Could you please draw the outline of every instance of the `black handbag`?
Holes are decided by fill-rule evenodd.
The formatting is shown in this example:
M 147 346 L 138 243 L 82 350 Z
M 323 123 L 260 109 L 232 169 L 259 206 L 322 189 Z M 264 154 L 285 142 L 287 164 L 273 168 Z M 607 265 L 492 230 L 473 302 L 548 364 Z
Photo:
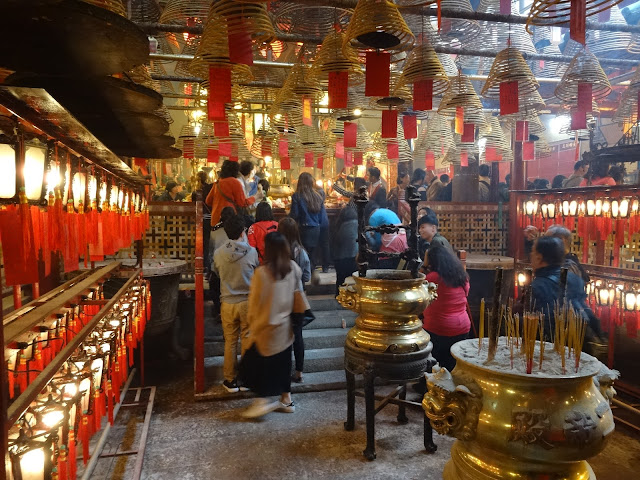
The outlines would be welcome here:
M 310 323 L 315 320 L 315 316 L 311 310 L 307 309 L 304 313 L 292 313 L 291 316 L 292 326 L 295 330 L 295 328 L 302 328 L 306 326 Z

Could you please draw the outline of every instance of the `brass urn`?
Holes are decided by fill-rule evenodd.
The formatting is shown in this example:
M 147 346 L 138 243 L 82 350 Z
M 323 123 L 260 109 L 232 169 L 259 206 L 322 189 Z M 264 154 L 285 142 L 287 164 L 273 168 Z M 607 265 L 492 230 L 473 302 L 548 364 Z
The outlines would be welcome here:
M 436 296 L 436 284 L 425 283 L 425 277 L 422 273 L 413 279 L 411 272 L 400 270 L 379 270 L 373 269 L 367 271 L 366 278 L 353 273 L 354 284 L 341 287 L 337 298 L 341 305 L 358 313 L 354 327 L 348 333 L 345 345 L 345 369 L 354 372 L 361 372 L 365 363 L 374 363 L 379 376 L 393 380 L 404 380 L 421 377 L 431 359 L 432 347 L 429 334 L 422 328 L 422 323 L 418 316 Z
M 435 366 L 427 381 L 428 391 L 421 403 L 436 432 L 457 438 L 443 474 L 445 480 L 535 479 L 548 478 L 556 480 L 595 480 L 595 476 L 586 460 L 602 451 L 609 436 L 615 428 L 609 402 L 615 393 L 612 385 L 618 374 L 608 368 L 592 356 L 582 353 L 580 370 L 576 373 L 556 374 L 539 372 L 535 375 L 515 373 L 506 368 L 483 364 L 469 355 L 471 342 L 477 346 L 477 340 L 465 340 L 454 345 L 451 351 L 457 362 L 454 372 Z

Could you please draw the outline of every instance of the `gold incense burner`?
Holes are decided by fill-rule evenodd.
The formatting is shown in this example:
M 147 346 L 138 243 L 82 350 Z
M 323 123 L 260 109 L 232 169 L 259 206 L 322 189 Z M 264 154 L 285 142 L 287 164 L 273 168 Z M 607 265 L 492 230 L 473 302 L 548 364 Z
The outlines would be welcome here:
M 535 479 L 548 478 L 559 480 L 595 480 L 595 476 L 586 460 L 602 451 L 609 435 L 614 431 L 614 422 L 609 402 L 615 393 L 612 384 L 619 374 L 609 369 L 595 358 L 582 353 L 580 373 L 527 375 L 479 364 L 464 354 L 464 345 L 478 340 L 466 340 L 453 346 L 451 351 L 457 361 L 456 367 L 452 373 L 434 366 L 433 374 L 428 374 L 428 391 L 421 404 L 435 431 L 457 438 L 443 474 L 445 480 Z
M 421 320 L 417 317 L 436 296 L 436 284 L 425 283 L 424 274 L 419 274 L 418 278 L 413 278 L 410 271 L 369 269 L 365 278 L 356 273 L 352 274 L 355 284 L 342 287 L 337 299 L 342 306 L 358 313 L 355 325 L 348 333 L 345 345 L 345 368 L 360 374 L 366 362 L 374 362 L 379 375 L 384 378 L 400 380 L 420 377 L 426 369 L 428 361 L 432 362 L 430 336 L 422 327 Z

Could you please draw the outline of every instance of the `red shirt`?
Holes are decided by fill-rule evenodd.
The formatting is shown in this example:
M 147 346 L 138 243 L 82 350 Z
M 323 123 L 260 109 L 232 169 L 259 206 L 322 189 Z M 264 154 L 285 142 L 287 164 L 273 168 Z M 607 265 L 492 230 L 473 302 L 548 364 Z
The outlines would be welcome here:
M 463 287 L 451 287 L 444 283 L 438 273 L 431 272 L 426 275 L 426 280 L 437 284 L 437 297 L 424 311 L 423 327 L 428 331 L 441 336 L 454 336 L 463 334 L 469 332 L 470 328 L 470 320 L 467 311 L 467 297 L 469 290 L 469 282 Z
M 278 228 L 278 222 L 274 221 L 261 221 L 250 226 L 247 233 L 248 243 L 258 251 L 259 260 L 261 265 L 264 264 L 264 258 L 265 238 L 268 233 L 276 232 Z
M 608 176 L 604 177 L 592 178 L 590 186 L 600 186 L 604 185 L 611 186 L 615 186 L 616 184 L 615 180 L 611 177 Z M 580 183 L 580 187 L 589 186 L 587 179 L 582 179 L 584 180 Z
M 225 207 L 230 206 L 237 210 L 238 207 L 247 207 L 255 202 L 255 197 L 246 198 L 243 187 L 236 178 L 229 177 L 229 178 L 220 179 L 217 183 L 213 185 L 205 201 L 206 204 L 212 207 L 211 220 L 211 225 L 219 224 L 221 211 Z

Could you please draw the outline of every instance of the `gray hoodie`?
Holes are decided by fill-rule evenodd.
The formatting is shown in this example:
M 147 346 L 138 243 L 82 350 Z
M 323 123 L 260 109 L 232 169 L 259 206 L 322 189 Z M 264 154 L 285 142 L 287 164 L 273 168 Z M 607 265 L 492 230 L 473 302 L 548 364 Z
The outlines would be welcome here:
M 221 284 L 221 291 L 220 300 L 225 303 L 234 304 L 248 300 L 249 289 L 254 270 L 259 265 L 259 261 L 257 251 L 249 245 L 244 235 L 238 240 L 228 240 L 220 247 L 215 251 L 212 264 L 213 270 L 219 276 Z

